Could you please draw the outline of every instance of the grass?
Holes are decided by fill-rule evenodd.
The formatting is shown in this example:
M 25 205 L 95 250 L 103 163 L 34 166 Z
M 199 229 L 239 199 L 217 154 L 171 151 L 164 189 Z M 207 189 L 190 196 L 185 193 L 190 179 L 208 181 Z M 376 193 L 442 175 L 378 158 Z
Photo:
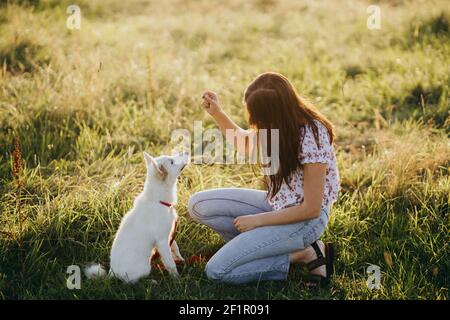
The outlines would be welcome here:
M 0 210 L 0 299 L 240 299 L 448 299 L 450 265 L 449 234 L 450 155 L 449 80 L 450 44 L 448 27 L 449 13 L 446 1 L 381 1 L 382 30 L 367 30 L 367 1 L 249 1 L 233 0 L 219 5 L 207 0 L 175 1 L 77 1 L 82 11 L 81 31 L 65 29 L 67 1 L 1 1 L 0 4 Z M 213 121 L 199 108 L 199 96 L 206 89 L 218 90 L 226 110 L 243 126 L 246 122 L 241 100 L 244 88 L 257 74 L 269 70 L 282 72 L 335 123 L 338 135 L 336 145 L 342 184 L 340 199 L 333 207 L 331 221 L 323 239 L 335 242 L 339 250 L 334 281 L 328 290 L 306 291 L 299 284 L 303 272 L 295 267 L 286 282 L 270 282 L 236 286 L 212 283 L 203 274 L 204 263 L 180 267 L 182 278 L 175 282 L 156 269 L 151 276 L 158 284 L 145 279 L 132 286 L 113 280 L 82 281 L 82 290 L 67 290 L 65 268 L 73 264 L 82 266 L 94 260 L 107 265 L 110 246 L 121 218 L 142 188 L 144 176 L 143 150 L 155 154 L 171 152 L 170 133 L 177 128 L 193 129 L 193 121 L 202 121 L 205 128 L 213 127 Z M 260 180 L 248 166 L 190 165 L 179 181 L 179 245 L 184 256 L 215 251 L 224 243 L 210 230 L 189 220 L 185 208 L 191 193 L 211 187 L 240 186 L 261 188 Z M 381 290 L 368 290 L 366 269 L 369 264 L 380 265 L 382 275 Z

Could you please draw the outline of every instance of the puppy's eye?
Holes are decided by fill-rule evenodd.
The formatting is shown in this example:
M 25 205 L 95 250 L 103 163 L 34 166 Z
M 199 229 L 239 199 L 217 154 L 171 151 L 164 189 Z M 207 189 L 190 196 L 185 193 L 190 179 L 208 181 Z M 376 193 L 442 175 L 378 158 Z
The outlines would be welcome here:
M 174 164 L 174 160 L 172 160 L 174 159 L 170 160 L 170 164 L 173 165 Z

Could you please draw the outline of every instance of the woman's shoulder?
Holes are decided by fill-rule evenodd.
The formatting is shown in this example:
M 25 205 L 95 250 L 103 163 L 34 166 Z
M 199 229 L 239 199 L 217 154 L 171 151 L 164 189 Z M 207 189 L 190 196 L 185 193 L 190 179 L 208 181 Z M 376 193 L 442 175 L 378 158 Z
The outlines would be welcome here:
M 326 144 L 330 144 L 330 139 L 327 127 L 321 122 L 318 120 L 313 120 L 315 126 L 316 126 L 319 139 L 320 140 L 320 144 L 324 143 Z M 304 135 L 303 140 L 304 142 L 308 142 L 312 140 L 315 141 L 314 131 L 311 124 L 308 124 L 303 127 L 304 128 L 302 134 Z
M 330 163 L 333 159 L 333 153 L 334 153 L 332 145 L 331 145 L 327 127 L 319 121 L 315 120 L 314 123 L 317 129 L 317 133 L 319 141 L 316 141 L 316 137 L 313 131 L 312 125 L 308 125 L 304 126 L 303 131 L 303 139 L 300 150 L 299 155 L 300 162 L 303 164 L 308 163 Z
M 328 130 L 327 128 L 321 121 L 317 120 L 313 120 L 313 121 L 317 128 L 320 134 L 321 133 L 326 133 L 328 136 Z

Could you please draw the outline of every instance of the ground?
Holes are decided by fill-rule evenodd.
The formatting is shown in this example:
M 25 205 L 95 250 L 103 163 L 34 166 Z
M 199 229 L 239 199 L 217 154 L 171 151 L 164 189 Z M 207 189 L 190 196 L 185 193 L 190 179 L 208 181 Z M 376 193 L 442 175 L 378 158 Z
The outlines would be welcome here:
M 381 15 L 381 29 L 367 29 L 368 1 L 309 1 L 235 0 L 218 2 L 206 0 L 169 1 L 1 0 L 0 5 L 0 263 L 0 299 L 224 299 L 448 299 L 449 277 L 449 228 L 450 158 L 449 81 L 450 67 L 449 10 L 447 1 L 377 1 Z M 204 262 L 180 267 L 181 279 L 173 280 L 157 270 L 136 285 L 125 285 L 116 280 L 82 280 L 80 290 L 69 290 L 66 285 L 67 267 L 96 261 L 106 265 L 113 237 L 121 219 L 142 187 L 145 175 L 143 150 L 155 155 L 171 151 L 170 134 L 179 127 L 192 131 L 194 121 L 202 121 L 204 129 L 214 127 L 213 121 L 200 107 L 200 94 L 207 89 L 218 91 L 224 107 L 243 127 L 247 125 L 241 97 L 246 86 L 255 76 L 264 71 L 280 71 L 336 125 L 336 147 L 342 186 L 340 197 L 332 210 L 329 226 L 322 239 L 337 244 L 336 274 L 329 289 L 309 291 L 301 287 L 302 269 L 294 267 L 287 281 L 234 286 L 210 282 L 204 275 Z M 179 181 L 179 246 L 185 256 L 215 252 L 224 242 L 209 229 L 191 221 L 186 210 L 188 198 L 194 192 L 212 187 L 239 186 L 262 188 L 261 180 L 248 165 L 189 165 Z M 81 8 L 81 29 L 68 30 L 66 7 L 74 3 Z M 382 286 L 377 290 L 369 290 L 367 269 L 370 264 L 380 266 Z

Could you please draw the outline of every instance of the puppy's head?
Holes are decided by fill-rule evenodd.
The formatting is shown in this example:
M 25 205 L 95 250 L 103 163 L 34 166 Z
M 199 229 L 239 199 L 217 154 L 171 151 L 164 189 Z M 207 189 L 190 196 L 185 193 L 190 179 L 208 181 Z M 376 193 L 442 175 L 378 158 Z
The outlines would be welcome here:
M 148 153 L 144 152 L 144 158 L 146 162 L 147 168 L 147 174 L 150 179 L 156 179 L 161 182 L 165 182 L 169 184 L 175 183 L 177 179 L 181 172 L 189 162 L 189 154 L 186 152 L 181 153 L 171 156 L 162 155 L 156 158 L 152 157 Z

